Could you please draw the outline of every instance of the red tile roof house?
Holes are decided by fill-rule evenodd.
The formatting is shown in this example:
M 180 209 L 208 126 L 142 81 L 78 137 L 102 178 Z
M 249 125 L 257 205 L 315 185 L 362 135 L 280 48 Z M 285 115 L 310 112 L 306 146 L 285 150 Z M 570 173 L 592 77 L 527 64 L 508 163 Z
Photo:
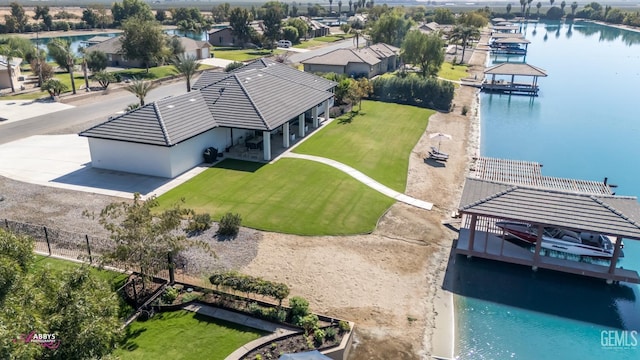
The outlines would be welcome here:
M 220 152 L 232 147 L 244 147 L 248 136 L 253 138 L 258 161 L 271 161 L 274 153 L 281 152 L 290 147 L 292 139 L 306 137 L 308 131 L 320 126 L 320 114 L 326 114 L 333 104 L 333 91 L 336 83 L 267 59 L 260 59 L 230 73 L 212 71 L 206 72 L 195 82 L 192 92 L 156 101 L 83 131 L 79 135 L 88 138 L 92 162 L 92 167 L 168 178 L 173 178 L 203 162 L 203 151 L 209 147 L 214 147 Z

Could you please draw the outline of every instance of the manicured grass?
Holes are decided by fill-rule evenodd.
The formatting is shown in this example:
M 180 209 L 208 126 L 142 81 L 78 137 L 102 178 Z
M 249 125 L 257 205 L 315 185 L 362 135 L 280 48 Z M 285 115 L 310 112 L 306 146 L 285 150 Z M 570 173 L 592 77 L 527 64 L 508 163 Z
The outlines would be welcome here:
M 304 41 L 304 40 L 300 43 L 293 46 L 293 47 L 298 48 L 304 49 L 319 46 L 324 45 L 327 43 L 326 42 L 315 40 L 317 39 L 311 39 Z
M 242 62 L 264 57 L 276 55 L 284 52 L 277 49 L 272 51 L 264 49 L 260 50 L 254 49 L 246 49 L 223 47 L 213 47 L 212 50 L 215 57 L 229 60 Z
M 447 62 L 442 64 L 440 71 L 438 73 L 438 77 L 450 80 L 458 81 L 468 76 L 467 65 L 454 65 Z
M 304 49 L 324 45 L 327 43 L 335 42 L 341 40 L 347 39 L 353 37 L 352 33 L 345 35 L 332 35 L 320 37 L 312 38 L 308 40 L 302 40 L 300 44 L 294 45 L 295 48 L 302 48 Z
M 198 212 L 208 212 L 217 220 L 228 211 L 242 215 L 242 225 L 263 230 L 305 235 L 331 235 L 365 233 L 373 230 L 379 218 L 395 201 L 375 191 L 340 171 L 326 165 L 305 160 L 283 158 L 270 165 L 228 159 L 159 197 L 161 208 L 165 207 L 185 199 L 185 207 L 191 208 Z
M 323 42 L 333 42 L 346 39 L 351 38 L 355 35 L 351 34 L 343 34 L 341 35 L 332 35 L 314 38 L 315 40 Z
M 363 101 L 361 112 L 349 121 L 349 114 L 337 119 L 295 149 L 295 152 L 320 156 L 336 160 L 355 168 L 383 184 L 399 192 L 404 192 L 407 178 L 409 156 L 411 151 L 426 128 L 429 118 L 435 111 L 411 106 L 371 101 Z
M 198 359 L 223 360 L 240 346 L 267 334 L 255 329 L 211 318 L 188 311 L 158 313 L 149 320 L 143 322 L 137 321 L 132 323 L 127 329 L 127 335 L 120 348 L 116 350 L 113 354 L 124 360 L 149 359 Z
M 59 272 L 80 267 L 80 263 L 49 257 L 38 255 L 36 255 L 36 259 L 31 271 L 47 268 L 55 272 Z M 92 266 L 90 270 L 92 274 L 111 284 L 114 289 L 123 285 L 127 278 L 127 275 L 122 273 L 106 270 L 101 270 Z
M 30 93 L 21 94 L 15 95 L 8 95 L 0 97 L 0 101 L 19 100 L 32 100 L 39 99 L 45 97 L 49 97 L 49 94 L 45 92 L 32 92 Z
M 114 74 L 119 74 L 124 77 L 142 79 L 158 79 L 171 76 L 176 75 L 175 68 L 172 64 L 163 66 L 149 68 L 149 72 L 147 74 L 146 69 L 142 68 L 133 68 L 114 72 Z

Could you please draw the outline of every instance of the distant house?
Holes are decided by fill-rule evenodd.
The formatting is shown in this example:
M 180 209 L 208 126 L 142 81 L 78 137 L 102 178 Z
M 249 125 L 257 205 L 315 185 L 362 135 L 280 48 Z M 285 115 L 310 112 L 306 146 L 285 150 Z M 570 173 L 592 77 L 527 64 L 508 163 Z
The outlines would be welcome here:
M 330 27 L 318 21 L 305 16 L 299 16 L 299 18 L 303 20 L 307 24 L 308 28 L 308 32 L 306 36 L 310 38 L 326 36 L 330 34 Z
M 235 146 L 252 145 L 261 151 L 263 160 L 268 161 L 272 159 L 273 152 L 291 147 L 290 141 L 308 136 L 308 129 L 320 127 L 321 113 L 326 118 L 332 105 L 336 83 L 271 60 L 260 59 L 228 73 L 211 71 L 203 73 L 193 86 L 194 91 L 156 101 L 83 131 L 79 135 L 88 138 L 93 167 L 170 178 L 174 177 L 200 164 L 203 160 L 203 151 L 209 147 L 213 147 L 222 152 Z
M 233 28 L 230 26 L 221 28 L 213 29 L 208 32 L 208 41 L 210 45 L 217 46 L 234 46 L 232 47 L 242 46 L 240 39 L 237 39 L 233 33 Z M 262 20 L 257 20 L 250 23 L 250 27 L 259 34 L 264 34 L 264 24 Z
M 7 69 L 7 60 L 5 56 L 0 56 L 0 89 L 9 88 L 11 87 L 11 81 Z M 22 58 L 16 58 L 18 57 L 12 59 L 11 63 L 12 75 L 12 80 L 15 88 L 19 88 L 18 81 L 21 76 L 20 65 L 22 62 Z
M 339 49 L 302 61 L 305 72 L 322 73 L 327 73 L 331 72 L 339 74 L 344 74 L 356 77 L 365 76 L 369 78 L 392 71 L 396 70 L 399 64 L 399 48 L 383 43 L 379 43 L 360 49 Z
M 97 43 L 86 48 L 85 52 L 98 51 L 104 52 L 107 56 L 108 66 L 119 67 L 139 67 L 143 66 L 142 61 L 135 59 L 128 59 L 122 54 L 121 43 L 122 36 L 110 37 L 112 38 L 96 37 L 90 39 Z M 189 38 L 175 35 L 174 37 L 179 38 L 181 44 L 185 50 L 184 55 L 193 56 L 197 59 L 204 59 L 210 57 L 208 42 L 194 40 Z
M 453 25 L 441 25 L 436 22 L 430 22 L 428 23 L 424 23 L 418 26 L 417 25 L 417 30 L 421 31 L 421 32 L 426 34 L 430 34 L 434 32 L 439 31 L 445 34 L 449 32 L 453 29 Z

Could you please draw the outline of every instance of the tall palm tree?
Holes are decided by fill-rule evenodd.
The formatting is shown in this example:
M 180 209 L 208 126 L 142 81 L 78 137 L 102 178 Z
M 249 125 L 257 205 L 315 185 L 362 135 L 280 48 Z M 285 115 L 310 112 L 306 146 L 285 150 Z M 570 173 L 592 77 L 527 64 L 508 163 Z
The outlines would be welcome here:
M 549 0 L 551 5 L 552 7 L 553 5 L 555 1 L 556 0 Z
M 12 93 L 16 92 L 14 84 L 13 79 L 14 70 L 12 66 L 12 62 L 14 61 L 15 57 L 19 57 L 23 55 L 18 48 L 14 46 L 12 42 L 8 42 L 7 44 L 0 46 L 0 55 L 4 56 L 6 62 L 7 68 L 7 72 L 9 77 L 10 85 Z
M 338 3 L 338 18 L 340 19 L 341 10 L 342 4 L 342 0 L 339 0 Z
M 542 3 L 540 2 L 539 1 L 536 5 L 537 10 L 537 14 L 539 17 L 540 9 L 542 7 Z
M 563 0 L 560 5 L 560 7 L 562 11 L 562 12 L 564 16 L 564 9 L 566 6 L 566 1 Z
M 571 14 L 574 15 L 575 15 L 575 12 L 578 7 L 578 3 L 574 1 L 571 5 Z
M 90 91 L 88 76 L 88 64 L 87 62 L 85 48 L 80 48 L 80 51 L 82 55 L 82 66 L 81 66 L 83 73 L 85 84 L 85 91 L 88 92 Z
M 506 10 L 507 14 L 510 14 L 512 8 L 512 4 L 510 2 L 508 5 L 507 3 Z
M 131 84 L 127 85 L 124 89 L 135 95 L 140 101 L 140 105 L 141 107 L 145 105 L 144 99 L 151 90 L 155 87 L 154 83 L 134 78 Z
M 329 15 L 331 15 L 332 11 L 332 6 L 333 0 L 329 0 L 329 5 L 330 3 L 329 8 Z
M 530 11 L 531 5 L 533 1 L 534 0 L 527 0 L 528 7 L 527 10 L 527 16 L 530 16 Z
M 520 0 L 521 10 L 522 8 L 521 15 L 524 19 L 525 16 L 525 12 L 526 2 L 528 0 Z
M 176 72 L 180 74 L 185 76 L 186 80 L 187 91 L 190 92 L 191 88 L 190 83 L 193 76 L 200 67 L 201 65 L 197 60 L 195 56 L 180 54 L 173 60 L 172 64 L 174 67 Z
M 458 40 L 462 42 L 463 50 L 461 59 L 460 64 L 464 62 L 465 51 L 469 40 L 475 39 L 480 36 L 480 31 L 476 27 L 468 26 L 463 26 L 457 25 L 452 31 L 450 38 L 453 40 Z
M 64 56 L 66 60 L 66 64 L 69 71 L 72 88 L 72 92 L 75 96 L 76 92 L 76 88 L 74 79 L 74 75 L 75 59 L 76 59 L 74 51 L 71 48 L 71 42 L 64 40 L 58 38 L 48 44 L 50 46 L 57 48 Z

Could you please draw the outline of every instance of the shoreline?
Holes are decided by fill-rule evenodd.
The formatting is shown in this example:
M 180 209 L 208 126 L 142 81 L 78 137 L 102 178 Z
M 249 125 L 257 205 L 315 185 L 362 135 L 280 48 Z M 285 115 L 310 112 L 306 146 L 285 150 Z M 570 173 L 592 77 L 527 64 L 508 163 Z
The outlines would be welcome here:
M 432 358 L 454 359 L 455 355 L 457 334 L 455 300 L 452 292 L 444 289 L 445 278 L 453 271 L 448 266 L 455 261 L 451 246 L 447 255 L 440 258 L 440 267 L 445 269 L 438 274 L 438 287 L 433 298 L 434 314 L 433 322 L 434 328 L 430 338 L 430 354 Z M 480 155 L 481 126 L 480 101 L 480 90 L 468 87 L 462 87 L 457 90 L 454 102 L 460 101 L 461 92 L 473 92 L 471 110 L 466 137 L 463 141 L 466 145 L 464 151 L 466 158 L 466 165 L 464 169 L 464 178 L 468 175 L 473 162 L 473 158 Z M 469 76 L 474 75 L 484 76 L 484 71 L 488 54 L 487 49 L 480 45 L 488 42 L 488 33 L 485 29 L 469 60 Z M 452 205 L 455 210 L 464 183 L 463 179 L 457 192 L 451 194 Z M 425 333 L 425 342 L 430 334 Z M 428 131 L 432 130 L 430 121 Z

